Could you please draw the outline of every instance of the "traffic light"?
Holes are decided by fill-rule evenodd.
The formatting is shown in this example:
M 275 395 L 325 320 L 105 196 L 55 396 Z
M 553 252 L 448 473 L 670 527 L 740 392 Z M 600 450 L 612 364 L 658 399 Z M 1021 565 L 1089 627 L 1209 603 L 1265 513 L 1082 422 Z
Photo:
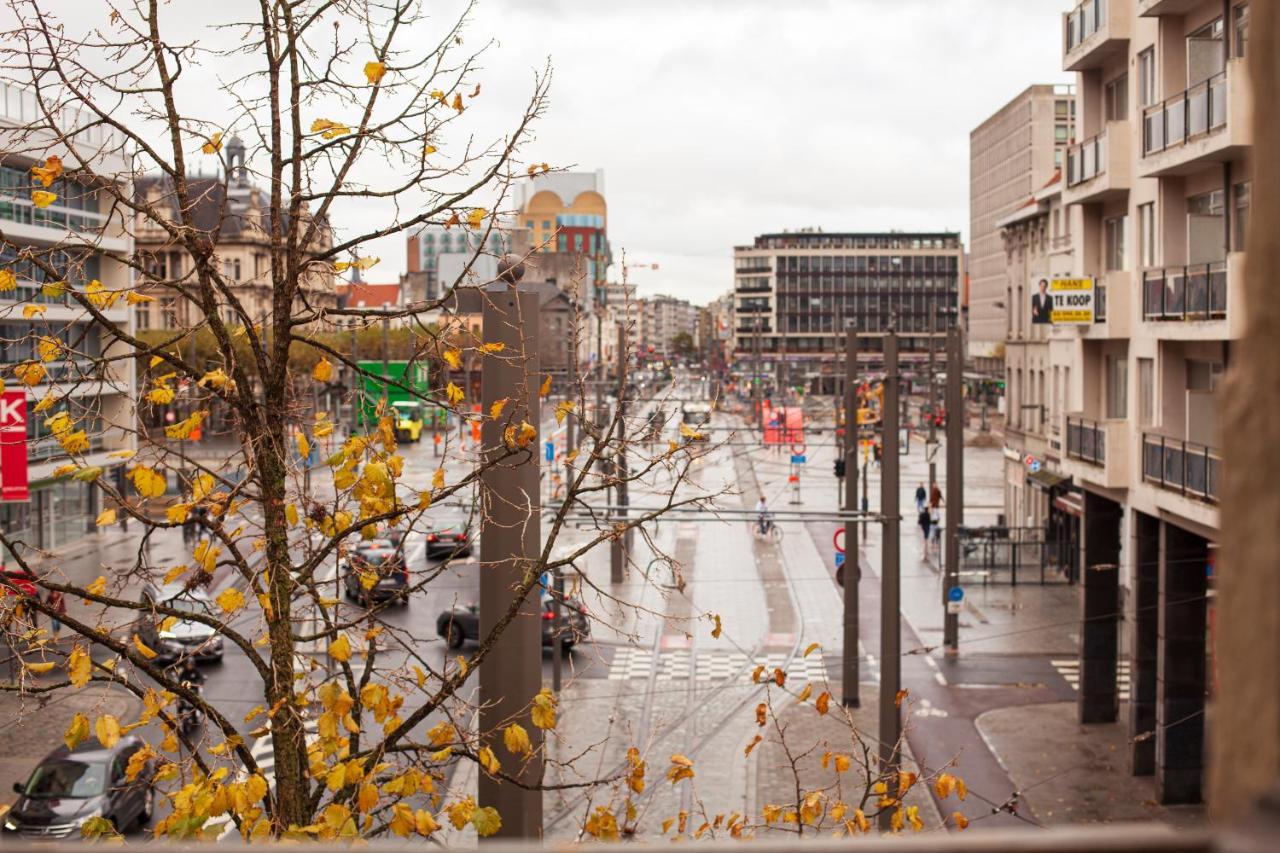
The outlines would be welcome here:
M 844 478 L 846 475 L 846 464 L 845 460 L 842 456 L 838 456 L 834 461 L 834 473 L 837 478 Z

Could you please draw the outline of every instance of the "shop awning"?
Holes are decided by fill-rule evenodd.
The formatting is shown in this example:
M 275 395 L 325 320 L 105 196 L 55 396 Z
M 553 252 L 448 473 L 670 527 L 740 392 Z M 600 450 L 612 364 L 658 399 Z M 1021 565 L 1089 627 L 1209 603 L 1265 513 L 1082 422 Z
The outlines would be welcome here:
M 1063 484 L 1069 482 L 1070 478 L 1053 471 L 1042 468 L 1038 471 L 1032 472 L 1028 472 L 1026 476 L 1027 481 L 1046 490 L 1050 490 Z
M 1067 492 L 1055 497 L 1053 504 L 1055 508 L 1065 513 L 1079 518 L 1083 518 L 1083 498 L 1081 492 Z

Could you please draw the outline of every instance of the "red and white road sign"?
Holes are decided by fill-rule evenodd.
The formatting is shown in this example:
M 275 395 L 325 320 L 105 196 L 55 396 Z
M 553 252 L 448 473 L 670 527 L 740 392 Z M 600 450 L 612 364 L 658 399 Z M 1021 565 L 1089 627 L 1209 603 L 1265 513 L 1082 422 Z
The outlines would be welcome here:
M 27 459 L 27 406 L 25 390 L 5 391 L 0 398 L 0 501 L 11 502 L 27 502 L 30 498 Z
M 843 542 L 846 528 L 842 527 L 837 529 L 833 537 L 833 544 L 837 552 L 842 554 L 845 553 Z

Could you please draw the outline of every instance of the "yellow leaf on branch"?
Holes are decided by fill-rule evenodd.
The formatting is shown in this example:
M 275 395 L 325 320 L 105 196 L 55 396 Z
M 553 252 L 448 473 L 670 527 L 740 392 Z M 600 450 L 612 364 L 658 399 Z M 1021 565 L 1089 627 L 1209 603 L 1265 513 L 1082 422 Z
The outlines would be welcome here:
M 45 378 L 47 374 L 45 367 L 40 363 L 32 361 L 26 361 L 15 365 L 12 369 L 12 373 L 20 382 L 29 387 L 40 384 Z
M 505 745 L 508 751 L 516 755 L 526 755 L 532 752 L 532 745 L 527 731 L 518 723 L 513 723 L 504 730 L 503 736 Z
M 130 475 L 137 493 L 144 498 L 159 498 L 166 492 L 166 479 L 164 475 L 145 466 L 139 466 L 134 468 Z
M 110 749 L 121 739 L 121 728 L 118 720 L 114 715 L 104 714 L 97 719 L 94 725 L 95 734 L 98 740 L 103 747 Z
M 219 131 L 210 135 L 205 143 L 201 145 L 201 152 L 207 155 L 212 155 L 217 153 L 221 150 L 223 145 L 222 140 L 223 136 L 223 132 Z
M 107 526 L 116 523 L 117 517 L 116 510 L 108 508 L 102 511 L 97 517 L 95 521 L 96 526 L 100 527 Z
M 544 688 L 532 699 L 531 717 L 533 724 L 539 728 L 545 730 L 554 729 L 557 721 L 556 714 L 557 699 L 548 688 Z
M 552 378 L 550 374 L 547 374 L 544 378 L 539 390 L 539 397 L 544 398 L 550 394 L 552 387 Z
M 55 662 L 45 662 L 33 663 L 23 662 L 23 669 L 33 674 L 44 674 L 52 670 L 55 666 Z
M 91 678 L 92 663 L 91 658 L 82 645 L 77 643 L 73 648 L 67 659 L 67 667 L 69 682 L 76 687 L 83 687 L 87 685 Z
M 90 733 L 90 726 L 89 721 L 85 715 L 77 712 L 74 716 L 68 728 L 63 735 L 63 741 L 70 750 L 74 750 L 78 745 L 86 740 Z
M 16 275 L 11 269 L 4 269 L 0 271 L 0 292 L 10 292 L 16 290 L 18 284 Z
M 490 806 L 477 808 L 469 821 L 475 828 L 479 837 L 488 837 L 496 834 L 501 828 L 501 819 L 497 810 Z
M 474 208 L 469 211 L 467 218 L 467 222 L 468 226 L 474 229 L 480 228 L 483 224 L 484 220 L 488 214 L 486 209 L 482 208 Z
M 346 662 L 350 660 L 351 656 L 351 649 L 350 642 L 346 634 L 340 634 L 329 646 L 329 655 L 334 659 L 341 662 Z
M 364 69 L 364 73 L 370 85 L 375 85 L 382 80 L 386 72 L 386 67 L 384 63 L 377 61 L 370 61 L 365 64 Z
M 320 133 L 321 137 L 326 140 L 330 140 L 351 133 L 351 129 L 344 124 L 327 119 L 319 118 L 312 122 L 310 133 Z
M 490 418 L 495 421 L 499 419 L 508 401 L 508 398 L 503 398 L 496 401 L 491 405 L 490 412 Z
M 319 382 L 329 382 L 333 374 L 333 366 L 326 358 L 322 358 L 314 367 L 312 373 L 313 378 Z
M 224 614 L 230 615 L 242 609 L 245 605 L 245 596 L 237 589 L 233 587 L 228 587 L 219 594 L 215 599 L 216 602 L 222 610 Z
M 295 431 L 295 438 L 299 456 L 303 459 L 307 459 L 310 454 L 310 444 L 305 434 L 301 431 Z
M 158 654 L 144 643 L 138 635 L 134 633 L 133 638 L 133 644 L 138 652 L 146 659 L 154 659 Z
M 480 764 L 486 771 L 492 775 L 496 775 L 501 769 L 501 764 L 491 749 L 487 745 L 478 750 L 477 757 Z
M 465 396 L 464 392 L 454 382 L 449 382 L 446 387 L 446 396 L 448 401 L 451 406 L 457 406 L 464 400 Z
M 442 351 L 441 355 L 442 359 L 453 369 L 460 369 L 461 365 L 461 351 L 455 348 L 450 348 Z
M 719 639 L 722 633 L 722 629 L 721 618 L 719 614 L 712 614 L 714 625 L 711 634 L 714 639 Z
M 42 166 L 32 166 L 30 170 L 38 182 L 45 188 L 50 187 L 55 180 L 61 176 L 64 170 L 61 158 L 56 155 L 49 155 Z
M 54 193 L 42 190 L 36 190 L 31 193 L 31 199 L 34 205 L 38 208 L 45 208 L 52 204 L 59 197 Z
M 62 342 L 56 338 L 47 335 L 40 336 L 37 342 L 37 353 L 42 362 L 50 362 L 59 358 L 63 349 Z
M 574 411 L 575 406 L 575 402 L 571 400 L 564 400 L 557 405 L 555 411 L 555 417 L 558 425 L 562 424 L 567 416 Z

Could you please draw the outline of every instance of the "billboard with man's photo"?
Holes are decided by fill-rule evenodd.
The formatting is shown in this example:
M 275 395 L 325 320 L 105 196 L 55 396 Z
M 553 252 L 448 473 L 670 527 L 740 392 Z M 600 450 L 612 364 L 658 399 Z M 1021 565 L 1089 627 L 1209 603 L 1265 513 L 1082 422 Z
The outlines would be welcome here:
M 1072 278 L 1045 276 L 1033 276 L 1029 283 L 1031 324 L 1036 325 L 1069 325 L 1090 324 L 1094 323 L 1094 280 L 1090 278 Z

